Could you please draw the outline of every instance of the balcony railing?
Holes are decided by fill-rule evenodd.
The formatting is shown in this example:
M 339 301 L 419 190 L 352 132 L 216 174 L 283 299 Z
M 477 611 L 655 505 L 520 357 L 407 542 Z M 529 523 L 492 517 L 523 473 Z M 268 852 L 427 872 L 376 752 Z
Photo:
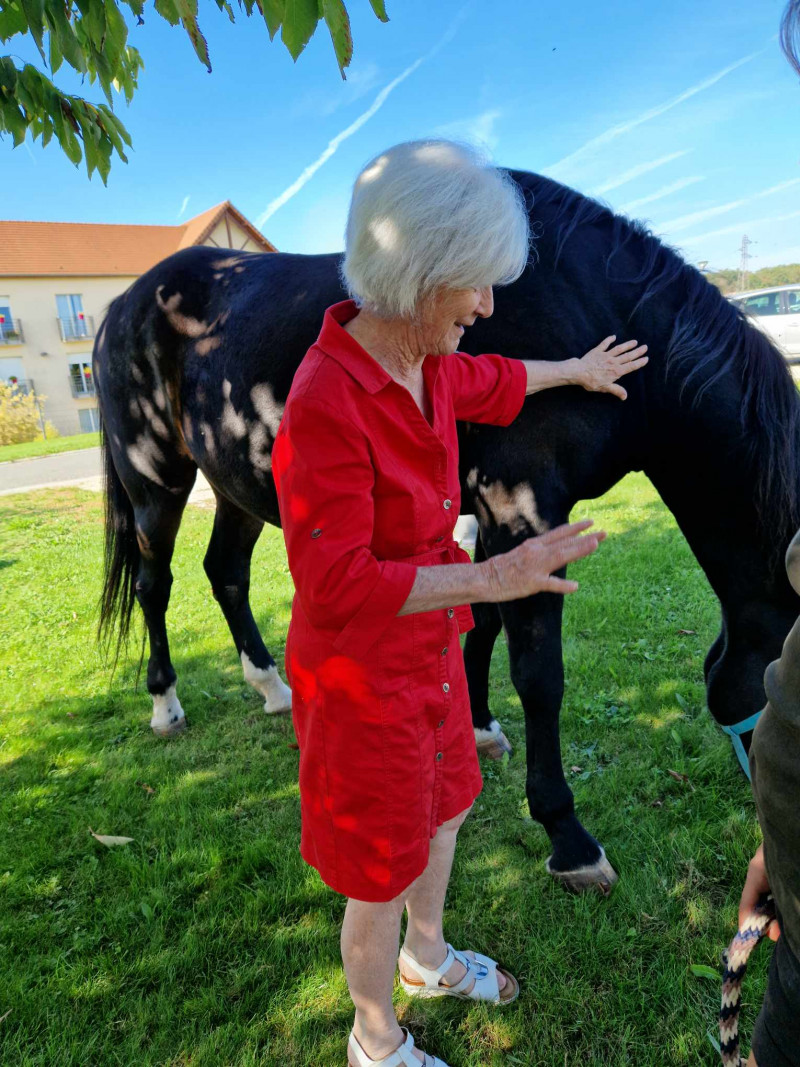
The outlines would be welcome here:
M 35 394 L 34 383 L 32 379 L 21 379 L 14 377 L 10 377 L 2 380 L 7 384 L 11 386 L 20 393 L 26 395 Z
M 24 335 L 21 320 L 15 319 L 6 319 L 0 323 L 0 345 L 14 345 L 24 343 Z
M 58 321 L 61 340 L 67 342 L 76 341 L 95 337 L 94 320 L 92 316 L 85 315 L 72 318 L 63 318 L 59 317 Z
M 84 398 L 96 396 L 94 381 L 90 368 L 85 365 L 74 365 L 70 370 L 69 378 L 72 395 L 76 398 Z

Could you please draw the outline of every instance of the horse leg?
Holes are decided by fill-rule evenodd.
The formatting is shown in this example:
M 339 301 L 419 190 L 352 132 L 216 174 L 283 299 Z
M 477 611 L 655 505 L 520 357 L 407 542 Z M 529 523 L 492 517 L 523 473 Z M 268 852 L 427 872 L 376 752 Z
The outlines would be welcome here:
M 568 889 L 578 892 L 593 887 L 607 895 L 618 876 L 606 858 L 603 848 L 585 829 L 575 815 L 573 795 L 564 776 L 560 746 L 559 715 L 563 697 L 564 679 L 561 637 L 563 597 L 542 593 L 534 597 L 501 605 L 501 612 L 508 636 L 511 679 L 521 699 L 525 714 L 527 757 L 526 792 L 531 816 L 542 824 L 551 841 L 552 853 L 546 864 L 548 872 Z
M 467 633 L 464 649 L 464 658 L 474 730 L 478 754 L 493 759 L 499 759 L 513 751 L 512 747 L 490 709 L 488 695 L 491 659 L 494 646 L 502 627 L 502 622 L 498 607 L 493 604 L 480 603 L 472 606 L 475 628 Z M 476 541 L 474 561 L 478 563 L 487 559 L 480 536 Z
M 177 676 L 171 661 L 166 626 L 166 616 L 173 579 L 170 566 L 181 518 L 191 486 L 182 495 L 168 497 L 154 488 L 146 494 L 133 499 L 135 522 L 140 556 L 135 582 L 135 593 L 143 613 L 148 633 L 150 652 L 147 669 L 147 688 L 153 699 L 152 730 L 157 736 L 169 736 L 186 728 L 185 716 L 176 692 Z
M 242 664 L 245 680 L 264 697 L 264 711 L 270 714 L 289 711 L 291 707 L 291 691 L 280 677 L 275 662 L 266 648 L 252 614 L 249 598 L 251 556 L 264 524 L 217 493 L 217 505 L 212 534 L 204 562 L 205 570 L 229 628 Z

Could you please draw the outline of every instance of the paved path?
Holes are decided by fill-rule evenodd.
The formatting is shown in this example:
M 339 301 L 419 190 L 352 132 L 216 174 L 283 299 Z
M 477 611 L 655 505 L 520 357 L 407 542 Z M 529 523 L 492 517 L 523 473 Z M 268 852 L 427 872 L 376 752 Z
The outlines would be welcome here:
M 102 491 L 102 464 L 99 447 L 16 461 L 0 463 L 0 496 L 37 489 L 70 486 L 95 491 Z M 190 498 L 190 503 L 205 504 L 213 501 L 213 494 L 203 475 L 199 474 Z
M 70 486 L 98 492 L 102 491 L 102 465 L 99 447 L 18 461 L 0 463 L 0 496 L 40 489 Z M 455 536 L 463 547 L 470 549 L 474 546 L 477 526 L 473 516 L 461 515 L 456 523 Z M 198 472 L 198 477 L 188 502 L 200 506 L 214 506 L 213 492 L 202 473 Z

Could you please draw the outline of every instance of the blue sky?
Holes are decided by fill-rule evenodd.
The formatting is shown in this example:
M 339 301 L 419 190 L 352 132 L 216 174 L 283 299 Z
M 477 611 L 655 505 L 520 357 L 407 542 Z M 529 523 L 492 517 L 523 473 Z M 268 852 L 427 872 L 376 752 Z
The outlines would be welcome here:
M 693 261 L 707 260 L 712 268 L 736 266 L 742 233 L 756 241 L 751 268 L 800 260 L 800 83 L 780 53 L 776 37 L 784 0 L 684 0 L 647 4 L 635 0 L 386 0 L 391 22 L 379 24 L 365 0 L 348 0 L 356 49 L 347 82 L 340 80 L 327 30 L 322 26 L 295 66 L 279 41 L 271 44 L 261 21 L 241 18 L 232 26 L 210 0 L 200 0 L 201 25 L 209 42 L 214 73 L 204 71 L 181 28 L 171 28 L 148 7 L 144 26 L 131 26 L 130 41 L 140 49 L 146 65 L 132 107 L 117 106 L 135 141 L 128 166 L 115 160 L 107 188 L 73 167 L 55 146 L 0 144 L 0 217 L 17 219 L 175 224 L 228 198 L 282 251 L 319 252 L 340 249 L 351 183 L 363 163 L 391 143 L 432 134 L 482 141 L 500 165 L 541 171 L 642 218 Z M 100 93 L 61 68 L 58 84 L 93 99 Z M 6 49 L 25 61 L 37 59 L 27 42 L 13 41 Z

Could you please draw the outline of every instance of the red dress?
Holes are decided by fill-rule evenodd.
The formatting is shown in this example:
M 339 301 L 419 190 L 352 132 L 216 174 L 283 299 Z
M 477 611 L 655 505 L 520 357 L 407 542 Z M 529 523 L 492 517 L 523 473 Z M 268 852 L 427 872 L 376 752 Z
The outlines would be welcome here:
M 356 899 L 387 902 L 401 893 L 427 866 L 430 840 L 439 825 L 465 810 L 480 792 L 482 781 L 477 758 L 459 635 L 474 626 L 469 605 L 399 616 L 420 566 L 471 562 L 451 537 L 460 506 L 456 419 L 506 425 L 519 413 L 525 396 L 526 372 L 522 362 L 497 355 L 426 357 L 421 370 L 434 419 L 431 427 L 411 395 L 341 327 L 358 312 L 348 300 L 327 310 L 320 335 L 297 369 L 274 446 L 273 467 L 289 564 L 296 588 L 286 649 L 286 674 L 292 688 L 293 721 L 300 749 L 301 854 L 333 889 Z

